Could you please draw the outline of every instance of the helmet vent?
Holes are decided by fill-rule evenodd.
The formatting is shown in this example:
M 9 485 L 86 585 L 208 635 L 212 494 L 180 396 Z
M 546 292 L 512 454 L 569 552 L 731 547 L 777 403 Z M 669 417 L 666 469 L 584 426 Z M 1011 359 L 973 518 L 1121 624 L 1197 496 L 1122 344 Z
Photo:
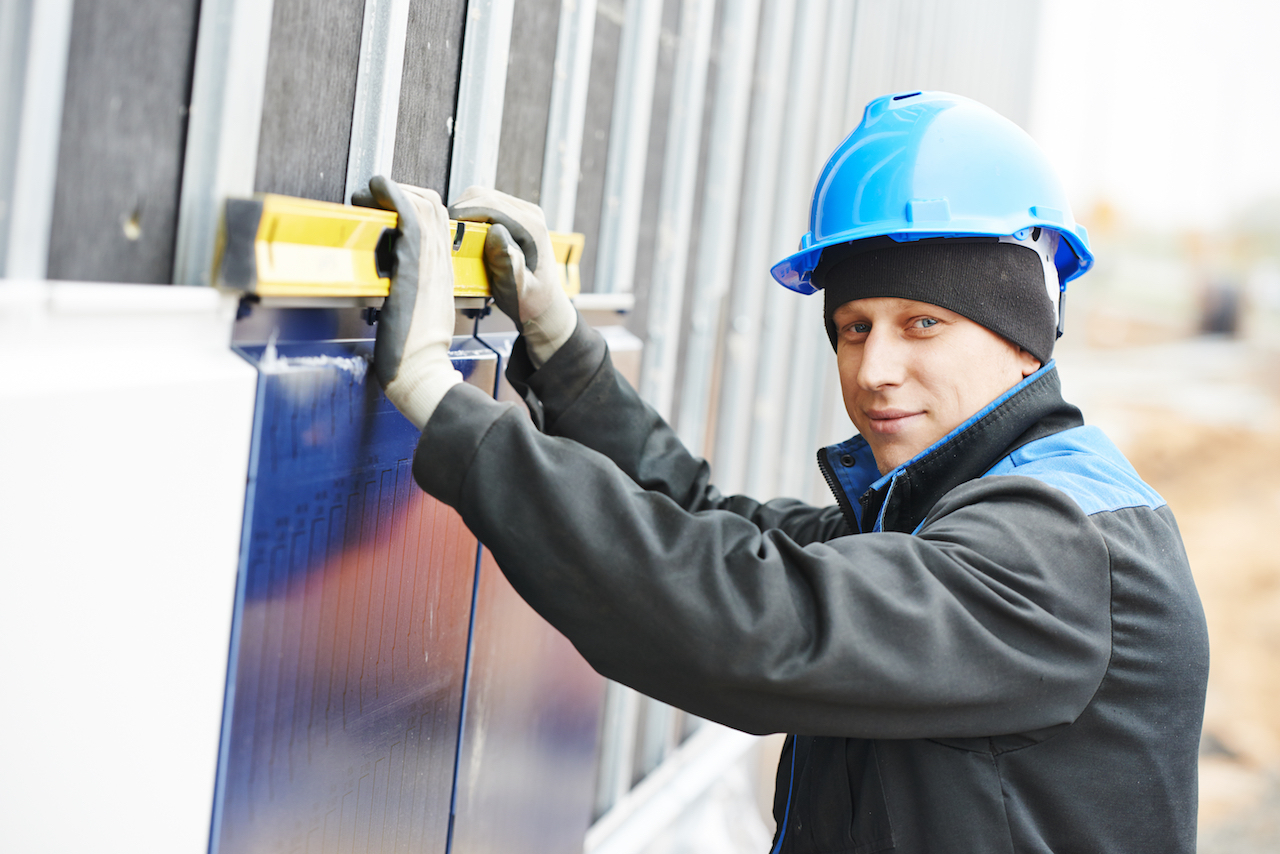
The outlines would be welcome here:
M 913 92 L 905 93 L 892 96 L 892 100 L 896 101 L 905 99 L 913 97 L 922 94 L 921 91 L 915 91 Z

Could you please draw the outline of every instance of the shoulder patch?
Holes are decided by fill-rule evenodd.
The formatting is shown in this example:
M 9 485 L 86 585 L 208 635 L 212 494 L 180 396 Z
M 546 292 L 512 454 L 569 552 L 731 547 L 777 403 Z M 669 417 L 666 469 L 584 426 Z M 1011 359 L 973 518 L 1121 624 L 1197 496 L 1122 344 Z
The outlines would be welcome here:
M 1100 429 L 1089 425 L 1063 431 L 1029 443 L 1003 459 L 983 476 L 1016 475 L 1034 478 L 1069 495 L 1089 515 L 1131 507 L 1160 508 L 1166 501 L 1140 477 L 1128 461 Z

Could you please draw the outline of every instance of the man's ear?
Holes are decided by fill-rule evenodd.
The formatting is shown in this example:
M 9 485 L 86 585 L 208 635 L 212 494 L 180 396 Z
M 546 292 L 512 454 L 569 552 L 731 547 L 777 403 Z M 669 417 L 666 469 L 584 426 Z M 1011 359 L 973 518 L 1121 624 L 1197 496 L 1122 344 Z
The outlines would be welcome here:
M 1022 374 L 1024 378 L 1038 371 L 1042 366 L 1041 362 L 1034 356 L 1026 350 L 1022 348 L 1018 348 L 1018 357 Z

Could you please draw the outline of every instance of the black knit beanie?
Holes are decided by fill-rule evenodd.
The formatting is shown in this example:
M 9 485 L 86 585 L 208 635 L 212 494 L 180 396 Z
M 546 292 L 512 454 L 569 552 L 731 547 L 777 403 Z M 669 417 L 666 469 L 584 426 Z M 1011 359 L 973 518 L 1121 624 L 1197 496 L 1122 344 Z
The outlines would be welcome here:
M 895 297 L 925 302 L 951 310 L 989 329 L 1032 354 L 1044 365 L 1050 360 L 1056 337 L 1054 310 L 1046 291 L 1044 269 L 1034 249 L 989 238 L 956 238 L 899 243 L 889 238 L 876 238 L 826 249 L 813 275 L 814 283 L 824 290 L 826 328 L 834 350 L 838 337 L 833 321 L 834 311 L 851 300 L 874 297 Z

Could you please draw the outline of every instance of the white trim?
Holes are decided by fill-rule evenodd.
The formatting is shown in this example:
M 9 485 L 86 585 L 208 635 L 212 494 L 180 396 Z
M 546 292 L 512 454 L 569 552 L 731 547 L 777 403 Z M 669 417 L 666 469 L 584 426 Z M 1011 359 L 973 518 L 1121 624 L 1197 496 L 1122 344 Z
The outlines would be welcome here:
M 594 293 L 582 292 L 570 298 L 574 305 L 581 311 L 614 311 L 620 313 L 627 313 L 633 310 L 635 301 L 634 294 L 626 293 Z

